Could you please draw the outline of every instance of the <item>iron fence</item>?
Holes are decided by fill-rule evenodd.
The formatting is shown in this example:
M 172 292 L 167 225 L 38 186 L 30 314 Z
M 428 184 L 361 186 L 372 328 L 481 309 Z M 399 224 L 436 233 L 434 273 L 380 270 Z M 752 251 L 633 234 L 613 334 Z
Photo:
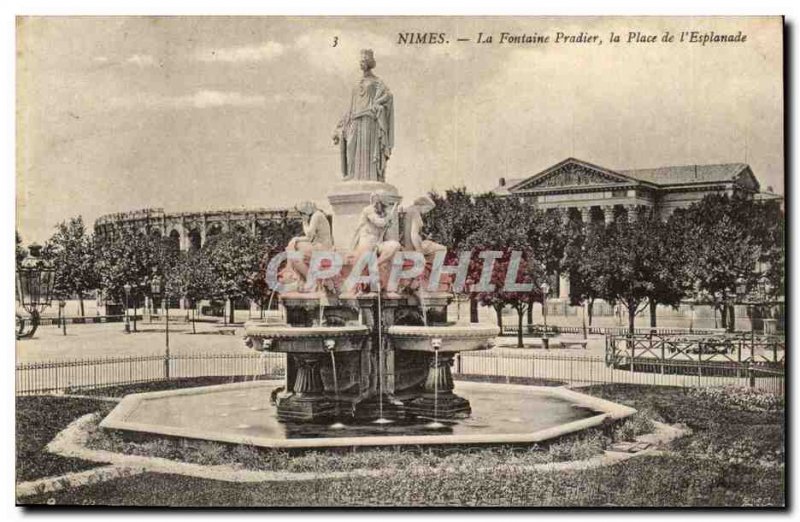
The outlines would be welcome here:
M 606 359 L 608 364 L 619 367 L 628 366 L 651 365 L 655 362 L 669 362 L 677 364 L 705 363 L 712 364 L 761 365 L 783 366 L 785 358 L 785 338 L 777 336 L 757 336 L 749 334 L 697 335 L 672 335 L 651 332 L 645 335 L 611 335 L 606 337 Z
M 602 356 L 515 353 L 491 350 L 483 352 L 463 352 L 455 358 L 453 370 L 455 378 L 482 378 L 507 382 L 523 382 L 527 379 L 542 380 L 574 386 L 617 383 L 680 387 L 747 386 L 784 394 L 784 369 L 753 364 L 711 364 L 705 361 L 651 361 L 652 368 L 637 364 L 632 368 L 619 368 L 608 364 Z M 200 353 L 170 356 L 156 355 L 22 363 L 16 365 L 16 393 L 20 395 L 43 393 L 76 392 L 89 389 L 181 378 L 263 376 L 270 378 L 282 378 L 286 371 L 285 355 L 277 353 L 219 353 L 215 354 Z
M 651 331 L 659 335 L 718 335 L 726 333 L 724 329 L 712 328 L 704 328 L 660 327 L 656 328 L 643 327 L 634 329 L 634 335 L 649 335 Z M 549 337 L 564 334 L 583 334 L 584 330 L 583 326 L 571 326 L 549 325 L 545 329 L 543 325 L 522 325 L 523 336 L 541 337 L 545 336 Z M 586 326 L 586 333 L 590 335 L 626 335 L 629 331 L 628 327 L 604 326 Z M 505 325 L 501 327 L 501 336 L 516 336 L 520 330 L 517 325 Z
M 16 365 L 16 391 L 17 395 L 77 391 L 108 386 L 133 384 L 171 379 L 202 377 L 253 376 L 282 377 L 286 367 L 284 354 L 272 353 L 254 354 L 201 353 L 195 354 L 174 355 L 169 357 L 162 355 L 134 356 L 22 363 Z
M 550 381 L 575 387 L 596 384 L 630 384 L 685 387 L 716 387 L 731 386 L 752 387 L 783 395 L 785 375 L 784 368 L 757 364 L 711 363 L 704 361 L 665 361 L 651 362 L 652 368 L 637 364 L 634 369 L 609 365 L 603 356 L 517 353 L 498 352 L 494 351 L 484 352 L 465 352 L 458 355 L 454 363 L 454 376 L 476 378 L 488 377 L 508 382 L 523 381 L 527 379 Z

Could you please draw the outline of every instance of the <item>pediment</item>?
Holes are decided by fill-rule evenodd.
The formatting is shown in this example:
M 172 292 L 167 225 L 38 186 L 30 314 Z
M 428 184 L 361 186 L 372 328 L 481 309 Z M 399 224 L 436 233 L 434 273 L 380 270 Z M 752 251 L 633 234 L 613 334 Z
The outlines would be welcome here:
M 736 183 L 745 188 L 757 192 L 760 190 L 760 185 L 749 166 L 746 166 L 739 174 L 736 179 Z
M 527 191 L 537 189 L 570 188 L 586 186 L 620 185 L 641 184 L 638 180 L 623 175 L 576 159 L 570 158 L 508 188 L 510 192 Z

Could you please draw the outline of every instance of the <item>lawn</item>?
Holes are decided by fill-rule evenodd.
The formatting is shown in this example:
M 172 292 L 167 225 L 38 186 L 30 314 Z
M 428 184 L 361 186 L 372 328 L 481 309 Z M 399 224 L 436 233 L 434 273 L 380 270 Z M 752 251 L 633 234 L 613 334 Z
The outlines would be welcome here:
M 555 472 L 522 470 L 512 465 L 584 458 L 598 453 L 613 438 L 627 438 L 633 428 L 617 428 L 617 433 L 589 433 L 548 447 L 530 449 L 504 447 L 442 451 L 387 449 L 340 453 L 307 452 L 293 455 L 239 449 L 239 455 L 203 446 L 189 448 L 174 456 L 206 463 L 238 462 L 252 468 L 294 471 L 319 471 L 384 467 L 389 463 L 397 471 L 380 478 L 352 478 L 296 482 L 235 484 L 177 476 L 149 474 L 123 478 L 48 495 L 24 499 L 24 503 L 131 505 L 208 506 L 337 506 L 341 505 L 436 506 L 754 506 L 784 506 L 784 415 L 783 402 L 762 394 L 725 390 L 721 392 L 631 385 L 601 385 L 580 390 L 638 408 L 646 418 L 690 426 L 694 434 L 675 441 L 665 454 L 638 457 L 604 468 Z M 175 447 L 163 446 L 160 451 L 175 451 Z M 440 473 L 441 468 L 452 468 L 448 473 Z M 495 466 L 492 472 L 477 472 Z M 85 411 L 98 407 L 87 404 Z
M 53 455 L 45 451 L 46 445 L 71 422 L 80 416 L 97 411 L 109 411 L 115 405 L 109 402 L 63 397 L 47 396 L 24 396 L 16 398 L 16 481 L 20 482 L 98 467 L 95 463 Z

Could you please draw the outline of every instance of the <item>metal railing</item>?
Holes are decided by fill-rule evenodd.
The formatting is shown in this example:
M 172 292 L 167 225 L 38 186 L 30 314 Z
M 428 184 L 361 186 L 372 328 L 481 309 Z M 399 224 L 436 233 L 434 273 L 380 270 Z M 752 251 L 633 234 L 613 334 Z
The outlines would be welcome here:
M 163 355 L 133 356 L 22 363 L 16 365 L 16 394 L 30 394 L 74 391 L 117 385 L 135 384 L 162 380 L 201 377 L 265 376 L 278 378 L 284 375 L 286 366 L 283 354 L 276 353 L 252 354 L 201 354 L 174 355 L 167 357 Z
M 710 387 L 737 386 L 758 388 L 783 395 L 785 374 L 783 368 L 752 364 L 745 365 L 732 363 L 724 364 L 699 361 L 660 361 L 655 365 L 658 371 L 636 363 L 635 372 L 626 367 L 620 368 L 608 364 L 604 357 L 597 356 L 549 354 L 513 353 L 488 351 L 484 352 L 463 352 L 456 357 L 453 369 L 455 377 L 479 378 L 486 377 L 507 382 L 523 382 L 528 379 L 560 382 L 570 386 L 580 386 L 594 384 L 630 384 L 685 387 Z
M 778 336 L 756 336 L 751 334 L 691 335 L 676 335 L 649 333 L 645 335 L 611 335 L 606 337 L 606 359 L 608 364 L 616 366 L 633 366 L 661 361 L 678 363 L 741 364 L 783 366 L 785 357 L 785 338 Z
M 726 333 L 724 329 L 714 328 L 704 328 L 658 327 L 654 329 L 649 327 L 634 328 L 634 335 L 646 335 L 653 331 L 658 335 L 683 335 L 687 334 L 710 335 L 718 335 Z M 628 327 L 606 326 L 586 326 L 586 333 L 590 335 L 626 335 L 629 331 Z M 583 326 L 570 326 L 548 325 L 546 331 L 547 337 L 565 334 L 583 334 Z M 545 327 L 539 323 L 534 325 L 523 325 L 523 336 L 544 337 Z M 507 325 L 503 324 L 500 336 L 516 336 L 519 330 L 518 325 Z
M 694 387 L 727 386 L 733 385 L 759 388 L 783 395 L 785 374 L 782 368 L 748 365 L 710 363 L 702 361 L 658 361 L 658 373 L 636 363 L 636 371 L 607 365 L 604 357 L 499 352 L 491 350 L 483 352 L 463 352 L 455 358 L 453 370 L 455 378 L 475 378 L 506 382 L 525 382 L 529 380 L 544 380 L 571 386 L 618 383 L 664 386 Z M 159 355 L 22 363 L 16 365 L 16 394 L 71 392 L 110 386 L 167 380 L 167 374 L 172 379 L 203 377 L 239 377 L 244 376 L 282 378 L 286 371 L 285 355 L 278 353 L 207 354 L 199 353 L 167 357 Z

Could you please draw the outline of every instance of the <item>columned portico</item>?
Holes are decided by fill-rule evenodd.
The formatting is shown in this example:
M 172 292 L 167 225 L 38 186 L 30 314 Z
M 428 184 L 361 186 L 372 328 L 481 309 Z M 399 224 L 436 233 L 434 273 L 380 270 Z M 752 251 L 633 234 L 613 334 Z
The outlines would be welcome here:
M 606 205 L 606 206 L 601 207 L 603 212 L 604 217 L 604 221 L 606 225 L 610 224 L 614 219 L 614 208 L 615 207 Z

